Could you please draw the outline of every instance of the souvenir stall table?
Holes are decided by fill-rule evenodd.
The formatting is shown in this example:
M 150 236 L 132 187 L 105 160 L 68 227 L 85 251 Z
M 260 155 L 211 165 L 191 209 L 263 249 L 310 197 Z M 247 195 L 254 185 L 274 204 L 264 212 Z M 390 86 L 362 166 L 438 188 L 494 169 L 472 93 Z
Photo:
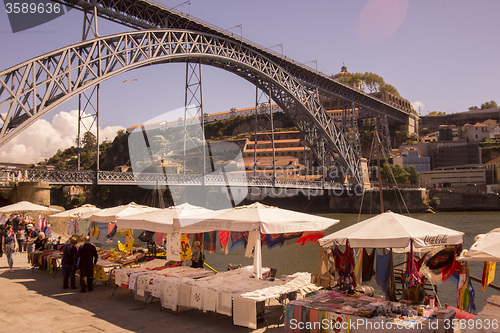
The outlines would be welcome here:
M 38 268 L 44 271 L 48 271 L 50 273 L 56 273 L 60 270 L 62 259 L 62 252 L 57 250 L 44 250 L 42 251 L 35 251 L 30 253 L 28 259 L 28 263 L 32 263 L 31 264 L 32 269 Z
M 357 297 L 334 291 L 317 294 L 307 298 L 290 302 L 286 305 L 286 313 L 285 328 L 287 333 L 312 332 L 375 332 L 379 333 L 386 332 L 441 332 L 452 333 L 454 329 L 451 328 L 455 314 L 455 310 L 440 308 L 429 309 L 425 308 L 421 317 L 417 315 L 417 306 L 408 306 L 397 303 L 385 301 L 384 299 L 365 296 Z
M 180 307 L 187 307 L 205 311 L 210 311 L 233 317 L 233 324 L 256 329 L 258 318 L 261 314 L 259 310 L 264 308 L 264 302 L 273 299 L 284 299 L 291 294 L 300 293 L 304 295 L 319 288 L 310 283 L 310 273 L 296 273 L 273 281 L 254 278 L 253 265 L 241 268 L 220 273 L 204 278 L 187 281 L 175 281 L 171 279 L 167 279 L 161 282 L 162 300 L 162 306 L 175 311 Z M 264 273 L 270 269 L 263 268 Z

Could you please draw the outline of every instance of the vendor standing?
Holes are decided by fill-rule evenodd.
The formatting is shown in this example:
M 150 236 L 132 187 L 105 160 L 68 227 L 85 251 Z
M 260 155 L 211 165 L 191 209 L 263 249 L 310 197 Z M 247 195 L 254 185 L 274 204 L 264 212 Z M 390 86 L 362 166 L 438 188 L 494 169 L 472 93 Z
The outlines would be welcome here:
M 26 239 L 27 243 L 26 244 L 28 259 L 29 257 L 31 252 L 33 252 L 34 248 L 34 242 L 37 237 L 38 237 L 38 233 L 35 229 L 33 224 L 28 224 L 28 231 Z
M 193 244 L 193 250 L 192 259 L 191 257 L 192 262 L 191 267 L 196 268 L 203 268 L 204 266 L 204 261 L 205 257 L 202 249 L 200 241 L 195 241 Z

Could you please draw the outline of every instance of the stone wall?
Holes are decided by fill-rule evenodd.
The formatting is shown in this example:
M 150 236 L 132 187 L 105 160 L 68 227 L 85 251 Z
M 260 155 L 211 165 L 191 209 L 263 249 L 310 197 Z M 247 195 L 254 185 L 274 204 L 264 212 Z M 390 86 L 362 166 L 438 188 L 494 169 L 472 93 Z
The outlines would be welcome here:
M 50 186 L 47 182 L 41 181 L 37 181 L 35 182 L 19 182 L 13 190 L 12 201 L 15 202 L 24 201 L 28 201 L 39 205 L 50 206 Z

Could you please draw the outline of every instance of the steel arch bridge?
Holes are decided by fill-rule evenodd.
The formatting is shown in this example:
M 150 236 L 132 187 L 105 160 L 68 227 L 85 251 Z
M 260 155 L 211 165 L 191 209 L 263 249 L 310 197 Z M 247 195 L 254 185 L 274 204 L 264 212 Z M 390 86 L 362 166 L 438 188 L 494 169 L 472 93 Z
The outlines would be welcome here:
M 272 97 L 291 117 L 302 132 L 307 133 L 308 143 L 318 159 L 338 162 L 357 184 L 363 184 L 359 158 L 341 131 L 321 105 L 317 94 L 279 65 L 253 48 L 235 40 L 212 34 L 194 31 L 165 29 L 167 30 L 147 30 L 122 33 L 93 39 L 74 44 L 29 60 L 0 72 L 0 111 L 7 114 L 1 117 L 0 146 L 7 142 L 38 119 L 80 93 L 114 76 L 146 65 L 175 62 L 197 62 L 227 70 L 245 79 L 265 91 L 270 91 Z

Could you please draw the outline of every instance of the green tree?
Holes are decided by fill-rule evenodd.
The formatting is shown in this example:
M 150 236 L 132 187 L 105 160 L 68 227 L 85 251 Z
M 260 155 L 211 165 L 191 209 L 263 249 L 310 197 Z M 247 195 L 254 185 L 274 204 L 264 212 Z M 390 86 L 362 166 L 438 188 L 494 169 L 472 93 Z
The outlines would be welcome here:
M 483 110 L 492 108 L 496 108 L 498 107 L 498 103 L 497 105 L 496 101 L 492 100 L 491 101 L 483 103 L 481 106 L 481 110 Z
M 428 199 L 427 202 L 428 205 L 435 210 L 437 210 L 437 208 L 440 204 L 440 200 L 439 197 L 435 196 L 433 197 Z
M 433 112 L 429 112 L 428 115 L 429 116 L 437 116 L 446 115 L 446 113 L 441 111 L 431 111 Z
M 408 166 L 410 167 L 405 167 L 405 169 L 409 174 L 409 182 L 411 185 L 415 185 L 419 184 L 420 180 L 419 178 L 419 174 L 416 169 L 415 166 Z

